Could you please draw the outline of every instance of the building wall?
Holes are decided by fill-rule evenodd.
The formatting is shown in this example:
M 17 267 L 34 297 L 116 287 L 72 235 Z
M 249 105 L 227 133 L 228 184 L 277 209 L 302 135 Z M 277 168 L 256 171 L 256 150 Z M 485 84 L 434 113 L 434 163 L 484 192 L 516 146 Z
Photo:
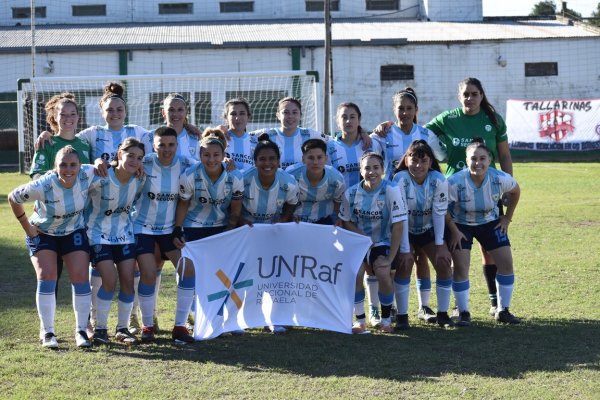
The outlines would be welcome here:
M 69 0 L 65 1 L 51 0 L 44 1 L 36 0 L 36 6 L 46 6 L 46 17 L 37 19 L 35 24 L 64 24 L 153 22 L 176 21 L 252 20 L 273 19 L 323 18 L 323 11 L 306 12 L 306 0 L 281 1 L 265 0 L 253 0 L 254 12 L 234 12 L 220 13 L 220 2 L 226 2 L 231 0 L 180 0 L 176 1 L 162 0 L 135 0 L 131 1 L 103 0 Z M 332 18 L 341 18 L 375 16 L 416 19 L 420 11 L 419 3 L 423 0 L 399 0 L 401 10 L 395 12 L 390 10 L 372 11 L 366 11 L 366 0 L 339 0 L 339 11 L 332 11 Z M 13 19 L 12 14 L 12 7 L 30 7 L 30 0 L 5 0 L 0 3 L 0 26 L 12 26 L 16 24 L 29 25 L 30 19 Z M 91 5 L 106 4 L 106 16 L 82 17 L 73 17 L 72 12 L 72 5 Z M 159 7 L 160 3 L 192 3 L 193 14 L 159 14 Z
M 457 98 L 457 83 L 467 76 L 474 76 L 482 81 L 490 102 L 504 115 L 507 99 L 582 99 L 597 98 L 600 76 L 600 54 L 597 50 L 600 38 L 578 39 L 571 38 L 567 40 L 521 41 L 477 42 L 467 44 L 430 44 L 399 46 L 385 46 L 335 47 L 333 54 L 333 83 L 332 110 L 341 101 L 354 101 L 361 107 L 363 127 L 371 129 L 383 120 L 394 119 L 391 102 L 392 94 L 406 86 L 414 87 L 419 97 L 419 123 L 425 123 L 441 111 L 459 106 Z M 287 48 L 132 51 L 127 65 L 129 74 L 157 74 L 243 71 L 278 70 L 292 70 L 292 51 Z M 38 76 L 74 76 L 119 74 L 119 56 L 117 52 L 83 52 L 38 54 Z M 1 54 L 0 65 L 12 65 L 17 68 L 6 67 L 0 82 L 0 92 L 15 92 L 17 79 L 30 75 L 29 55 L 11 55 Z M 380 81 L 381 65 L 414 65 L 414 79 L 399 81 Z M 318 70 L 322 82 L 323 75 L 323 48 L 302 48 L 300 60 L 300 69 Z M 525 77 L 525 62 L 558 62 L 558 76 Z M 46 58 L 53 60 L 55 69 L 51 74 L 44 74 L 42 66 Z
M 450 1 L 446 0 L 422 0 L 422 13 L 424 17 L 432 21 L 483 21 L 483 9 L 481 0 L 454 0 Z

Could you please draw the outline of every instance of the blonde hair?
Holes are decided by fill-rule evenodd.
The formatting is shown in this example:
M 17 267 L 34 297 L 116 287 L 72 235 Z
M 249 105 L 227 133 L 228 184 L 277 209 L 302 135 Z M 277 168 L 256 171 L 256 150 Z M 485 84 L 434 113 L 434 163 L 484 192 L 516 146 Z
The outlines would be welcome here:
M 54 133 L 58 133 L 60 128 L 56 118 L 58 111 L 59 107 L 61 107 L 65 104 L 72 104 L 75 106 L 78 116 L 79 114 L 79 110 L 77 104 L 75 100 L 75 95 L 69 92 L 64 92 L 54 96 L 47 102 L 45 106 L 45 110 L 47 115 L 46 120 L 50 126 L 50 128 Z

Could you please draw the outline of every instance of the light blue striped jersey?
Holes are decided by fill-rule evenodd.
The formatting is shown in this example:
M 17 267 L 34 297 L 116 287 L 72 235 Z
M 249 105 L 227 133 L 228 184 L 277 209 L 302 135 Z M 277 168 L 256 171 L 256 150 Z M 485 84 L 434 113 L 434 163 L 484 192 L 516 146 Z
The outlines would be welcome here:
M 156 153 L 152 153 L 144 156 L 143 165 L 145 176 L 145 181 L 140 199 L 136 203 L 134 218 L 134 234 L 160 235 L 171 233 L 175 223 L 175 213 L 180 191 L 179 178 L 184 171 L 192 166 L 196 161 L 192 159 L 177 155 L 173 159 L 170 165 L 166 166 L 161 164 Z
M 246 132 L 240 137 L 236 136 L 233 132 L 229 131 L 230 139 L 224 155 L 234 161 L 236 168 L 242 172 L 254 166 L 253 154 L 258 142 L 257 136 L 253 134 Z
M 273 223 L 278 221 L 285 203 L 295 206 L 298 202 L 298 188 L 297 183 L 294 177 L 280 169 L 277 170 L 275 180 L 270 188 L 266 191 L 261 185 L 256 168 L 252 168 L 244 172 L 244 191 L 242 217 L 248 221 L 254 223 Z
M 398 125 L 394 124 L 389 130 L 385 138 L 377 137 L 377 139 L 384 150 L 384 154 L 386 165 L 385 169 L 386 173 L 385 178 L 391 179 L 395 167 L 394 163 L 400 160 L 403 156 L 412 142 L 416 140 L 425 140 L 432 149 L 436 158 L 440 161 L 446 158 L 446 153 L 442 145 L 436 135 L 428 129 L 414 123 L 410 133 L 406 134 L 402 131 Z
M 324 175 L 321 181 L 315 187 L 311 184 L 307 176 L 306 168 L 306 164 L 296 164 L 287 168 L 286 172 L 293 176 L 296 180 L 298 184 L 299 198 L 299 204 L 294 213 L 301 221 L 313 223 L 321 219 L 332 215 L 334 211 L 334 202 L 341 203 L 342 197 L 345 190 L 345 185 L 343 177 L 337 170 L 330 166 L 326 165 L 324 169 Z
M 343 175 L 347 189 L 348 188 L 360 182 L 361 178 L 360 173 L 360 159 L 364 152 L 374 152 L 383 155 L 383 151 L 379 138 L 372 134 L 371 136 L 372 140 L 371 146 L 364 151 L 363 146 L 364 142 L 360 138 L 349 146 L 342 141 L 340 136 L 337 136 L 333 139 L 327 142 L 328 163 L 336 169 Z
M 94 169 L 92 165 L 83 164 L 73 187 L 67 189 L 60 183 L 58 175 L 55 171 L 49 171 L 36 180 L 20 186 L 12 192 L 12 200 L 16 203 L 20 204 L 30 201 L 35 201 L 34 212 L 29 219 L 29 223 L 36 226 L 46 234 L 54 236 L 65 236 L 76 230 L 85 228 L 84 213 L 87 204 L 89 187 L 94 176 Z
M 145 179 L 132 176 L 127 183 L 121 184 L 115 174 L 115 169 L 109 168 L 107 177 L 94 176 L 89 191 L 89 197 L 91 205 L 86 212 L 86 218 L 88 226 L 87 234 L 91 245 L 105 244 L 110 245 L 120 245 L 134 243 L 133 222 L 133 215 L 134 204 L 141 192 Z
M 422 184 L 415 182 L 408 170 L 402 170 L 395 175 L 393 181 L 397 183 L 400 188 L 404 193 L 409 215 L 409 233 L 417 235 L 421 234 L 434 227 L 433 219 L 434 214 L 444 218 L 448 207 L 448 184 L 443 174 L 434 170 L 430 170 Z
M 200 144 L 199 137 L 191 134 L 184 128 L 177 136 L 177 155 L 178 155 L 198 161 L 200 160 Z
M 494 221 L 499 218 L 499 210 L 497 204 L 503 193 L 511 191 L 517 184 L 516 180 L 510 175 L 498 170 L 492 168 L 488 168 L 487 174 L 479 188 L 476 187 L 472 180 L 468 169 L 461 170 L 448 178 L 448 187 L 449 211 L 453 220 L 457 223 L 468 225 L 480 225 Z
M 319 132 L 312 129 L 299 127 L 291 136 L 286 136 L 280 128 L 275 128 L 266 132 L 270 135 L 270 140 L 277 144 L 279 147 L 281 155 L 280 162 L 280 167 L 284 169 L 291 165 L 302 162 L 302 152 L 301 147 L 304 142 L 309 139 L 320 139 L 326 142 L 328 141 L 328 136 L 324 135 Z
M 386 180 L 382 180 L 379 186 L 373 190 L 369 192 L 364 189 L 362 181 L 345 192 L 339 214 L 340 219 L 353 222 L 363 233 L 371 238 L 375 246 L 382 245 L 391 245 L 391 229 L 393 223 L 401 222 L 407 220 L 407 209 L 404 198 L 398 186 L 392 182 Z
M 148 131 L 137 125 L 125 125 L 121 130 L 117 131 L 110 130 L 107 126 L 92 126 L 78 133 L 77 136 L 83 141 L 89 144 L 91 147 L 92 162 L 98 158 L 109 162 L 113 160 L 119 146 L 127 137 L 131 137 L 135 138 L 144 144 L 146 154 L 152 153 L 152 132 Z
M 213 183 L 206 173 L 204 164 L 198 163 L 189 168 L 180 178 L 180 197 L 184 200 L 190 200 L 189 207 L 183 225 L 184 228 L 188 227 L 201 228 L 226 226 L 229 221 L 229 207 L 232 200 L 237 199 L 241 199 L 244 189 L 242 174 L 236 170 L 228 172 L 225 167 L 220 177 Z

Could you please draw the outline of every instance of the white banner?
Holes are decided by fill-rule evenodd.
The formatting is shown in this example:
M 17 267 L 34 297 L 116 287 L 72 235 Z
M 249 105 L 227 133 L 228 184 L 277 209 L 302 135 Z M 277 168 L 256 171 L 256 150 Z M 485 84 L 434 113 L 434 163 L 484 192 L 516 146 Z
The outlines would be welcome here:
M 587 100 L 507 100 L 507 106 L 506 121 L 510 148 L 517 150 L 546 151 L 579 151 L 600 150 L 600 99 Z
M 186 243 L 181 255 L 191 259 L 195 266 L 196 274 L 196 314 L 194 330 L 194 339 L 199 340 L 214 338 L 225 332 L 241 329 L 277 325 L 313 327 L 345 333 L 351 333 L 356 274 L 371 243 L 370 238 L 332 226 L 303 223 L 269 224 L 257 224 L 252 227 L 246 226 L 201 240 Z

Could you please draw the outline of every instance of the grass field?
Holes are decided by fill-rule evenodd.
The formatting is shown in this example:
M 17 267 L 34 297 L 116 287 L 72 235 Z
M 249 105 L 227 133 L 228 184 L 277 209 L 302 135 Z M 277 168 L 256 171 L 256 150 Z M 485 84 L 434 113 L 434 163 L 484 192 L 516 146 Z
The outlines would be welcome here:
M 413 287 L 411 298 L 411 329 L 404 334 L 355 336 L 298 328 L 283 336 L 275 336 L 255 330 L 242 337 L 226 337 L 179 348 L 169 342 L 174 313 L 175 281 L 171 264 L 165 265 L 159 308 L 159 318 L 162 329 L 158 342 L 127 348 L 118 344 L 82 352 L 75 347 L 73 337 L 73 317 L 68 279 L 62 278 L 56 324 L 60 350 L 52 351 L 43 350 L 37 340 L 39 322 L 35 309 L 35 275 L 27 256 L 20 226 L 14 218 L 6 201 L 7 192 L 28 178 L 15 174 L 0 174 L 0 275 L 4 278 L 0 282 L 0 398 L 173 398 L 264 398 L 273 399 L 306 398 L 317 399 L 348 398 L 585 399 L 600 399 L 600 163 L 517 163 L 514 170 L 523 192 L 509 232 L 512 241 L 516 273 L 515 294 L 511 311 L 524 319 L 520 326 L 497 326 L 487 314 L 488 307 L 478 251 L 473 252 L 471 300 L 474 324 L 471 328 L 445 330 L 416 321 L 416 298 Z

